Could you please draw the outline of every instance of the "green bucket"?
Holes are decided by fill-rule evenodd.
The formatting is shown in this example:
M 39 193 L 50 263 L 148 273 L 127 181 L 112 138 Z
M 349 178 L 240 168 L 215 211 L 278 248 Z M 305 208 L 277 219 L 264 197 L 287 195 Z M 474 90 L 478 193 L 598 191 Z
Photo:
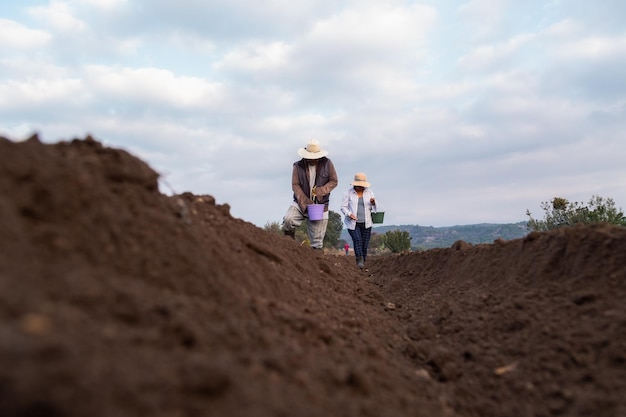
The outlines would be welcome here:
M 372 222 L 378 224 L 383 223 L 384 217 L 384 212 L 375 212 L 371 213 L 372 218 Z

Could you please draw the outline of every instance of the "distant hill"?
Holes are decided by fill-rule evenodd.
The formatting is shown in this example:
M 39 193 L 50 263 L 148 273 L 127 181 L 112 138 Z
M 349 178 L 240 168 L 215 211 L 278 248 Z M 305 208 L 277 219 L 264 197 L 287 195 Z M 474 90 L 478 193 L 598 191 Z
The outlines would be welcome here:
M 395 225 L 373 226 L 372 233 L 384 234 L 388 231 L 399 230 L 408 232 L 411 238 L 411 244 L 413 249 L 422 250 L 437 248 L 445 248 L 450 247 L 455 241 L 462 240 L 470 244 L 491 243 L 498 239 L 509 240 L 521 238 L 528 234 L 527 222 L 523 222 L 504 224 L 488 224 L 488 223 L 468 225 L 461 225 L 446 227 L 439 227 L 412 225 Z M 346 229 L 344 229 L 341 234 L 341 238 L 351 243 L 351 239 Z

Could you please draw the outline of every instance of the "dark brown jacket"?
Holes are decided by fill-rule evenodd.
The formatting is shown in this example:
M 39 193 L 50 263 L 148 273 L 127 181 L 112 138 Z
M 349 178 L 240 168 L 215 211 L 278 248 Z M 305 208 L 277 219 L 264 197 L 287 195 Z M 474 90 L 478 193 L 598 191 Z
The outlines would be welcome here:
M 331 191 L 338 186 L 338 177 L 334 165 L 330 159 L 324 157 L 319 159 L 317 166 L 315 183 L 316 187 L 317 204 L 325 204 L 325 211 L 328 211 L 329 200 Z M 302 159 L 293 164 L 292 179 L 293 200 L 297 202 L 301 210 L 305 212 L 309 204 L 313 204 L 313 200 L 309 194 L 310 186 L 309 182 L 308 165 L 306 159 Z

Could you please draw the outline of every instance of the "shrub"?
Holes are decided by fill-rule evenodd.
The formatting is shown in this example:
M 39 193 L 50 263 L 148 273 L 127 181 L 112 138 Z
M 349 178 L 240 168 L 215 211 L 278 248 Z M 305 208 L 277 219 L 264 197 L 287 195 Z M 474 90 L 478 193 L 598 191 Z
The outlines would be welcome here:
M 586 206 L 581 202 L 570 202 L 566 199 L 561 197 L 555 197 L 549 202 L 541 202 L 541 208 L 545 211 L 545 216 L 543 220 L 538 220 L 533 218 L 528 208 L 526 214 L 529 218 L 527 225 L 530 230 L 535 231 L 545 231 L 578 224 L 605 223 L 626 226 L 626 218 L 621 208 L 617 209 L 612 198 L 605 198 L 593 195 Z
M 390 250 L 394 253 L 398 253 L 406 250 L 410 250 L 411 246 L 411 238 L 408 232 L 406 231 L 395 230 L 386 232 L 384 236 L 384 246 Z

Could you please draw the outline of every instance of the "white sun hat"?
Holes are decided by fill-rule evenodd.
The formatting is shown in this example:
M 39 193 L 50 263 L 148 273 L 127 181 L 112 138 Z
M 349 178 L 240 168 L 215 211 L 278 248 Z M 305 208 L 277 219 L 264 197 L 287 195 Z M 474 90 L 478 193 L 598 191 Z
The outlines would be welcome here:
M 354 181 L 350 184 L 353 186 L 370 187 L 371 183 L 367 182 L 367 178 L 366 174 L 365 174 L 361 172 L 355 174 L 354 179 Z
M 299 148 L 297 152 L 300 157 L 307 159 L 319 159 L 328 155 L 328 151 L 322 150 L 318 140 L 314 139 L 310 139 L 305 148 Z

